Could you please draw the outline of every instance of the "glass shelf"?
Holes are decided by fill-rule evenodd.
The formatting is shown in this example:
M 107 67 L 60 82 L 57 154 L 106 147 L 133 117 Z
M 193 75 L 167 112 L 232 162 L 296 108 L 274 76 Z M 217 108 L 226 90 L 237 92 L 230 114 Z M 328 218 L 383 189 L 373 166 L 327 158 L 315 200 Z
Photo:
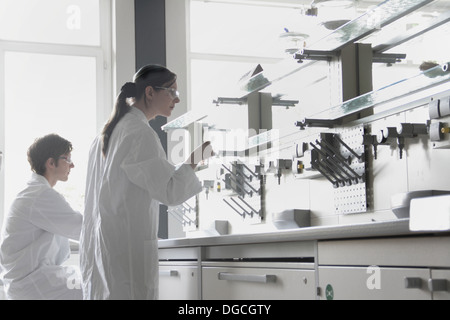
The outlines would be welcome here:
M 449 64 L 446 64 L 437 66 L 410 78 L 402 80 L 379 89 L 357 97 L 324 111 L 307 118 L 326 120 L 336 120 L 364 110 L 373 106 L 406 96 L 418 91 L 424 90 L 430 87 L 435 86 L 450 80 L 450 75 Z
M 188 112 L 173 120 L 169 122 L 161 127 L 161 130 L 165 131 L 177 129 L 184 129 L 188 127 L 189 125 L 193 123 L 201 120 L 207 116 L 207 115 L 201 113 L 193 110 Z
M 312 41 L 311 44 L 306 48 L 317 50 L 332 51 L 341 48 L 347 44 L 354 42 L 376 31 L 427 4 L 434 0 L 387 0 L 355 19 L 343 25 L 318 41 Z
M 347 44 L 355 42 L 373 33 L 378 31 L 383 27 L 428 4 L 434 0 L 387 0 L 328 34 L 315 39 L 311 39 L 305 49 L 316 50 L 331 51 L 338 50 Z M 274 65 L 264 69 L 262 72 L 249 79 L 247 87 L 240 87 L 237 91 L 237 96 L 244 98 L 253 92 L 257 92 L 267 88 L 288 77 L 318 62 L 310 60 L 298 63 L 292 56 Z

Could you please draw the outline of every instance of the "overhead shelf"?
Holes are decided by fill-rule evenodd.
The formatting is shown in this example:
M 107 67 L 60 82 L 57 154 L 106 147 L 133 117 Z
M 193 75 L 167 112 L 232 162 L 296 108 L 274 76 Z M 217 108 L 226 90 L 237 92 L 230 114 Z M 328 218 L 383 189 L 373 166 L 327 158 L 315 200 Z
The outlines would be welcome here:
M 322 50 L 329 51 L 338 50 L 347 44 L 355 42 L 379 30 L 383 27 L 422 7 L 434 0 L 386 0 L 374 8 L 369 10 L 362 15 L 347 23 L 342 26 L 321 39 L 312 42 L 306 48 L 313 50 Z
M 415 76 L 402 80 L 379 89 L 346 101 L 329 109 L 314 115 L 296 124 L 301 127 L 312 126 L 318 126 L 331 127 L 336 124 L 339 125 L 345 117 L 361 112 L 376 105 L 395 100 L 422 90 L 450 81 L 450 75 L 449 64 L 445 64 L 436 66 Z
M 207 115 L 192 110 L 169 122 L 161 127 L 161 130 L 166 131 L 177 129 L 186 129 L 189 125 L 193 123 L 201 120 L 205 118 Z
M 336 52 L 348 44 L 356 42 L 378 31 L 382 28 L 426 5 L 434 1 L 432 0 L 386 0 L 358 17 L 346 23 L 337 29 L 331 32 L 324 37 L 317 39 L 311 39 L 305 49 L 311 51 L 316 51 Z M 253 85 L 243 88 L 239 88 L 239 92 L 240 98 L 246 98 L 250 93 L 260 91 L 318 62 L 320 60 L 306 60 L 302 63 L 298 63 L 292 58 L 288 58 L 272 66 L 270 66 L 249 79 L 248 83 Z M 421 34 L 432 28 L 448 21 L 448 17 L 446 15 L 441 18 L 431 22 L 420 32 L 413 33 L 409 32 L 405 37 L 396 40 L 403 42 Z M 390 39 L 390 43 L 385 46 L 380 43 L 374 52 L 378 54 L 392 47 L 394 39 Z

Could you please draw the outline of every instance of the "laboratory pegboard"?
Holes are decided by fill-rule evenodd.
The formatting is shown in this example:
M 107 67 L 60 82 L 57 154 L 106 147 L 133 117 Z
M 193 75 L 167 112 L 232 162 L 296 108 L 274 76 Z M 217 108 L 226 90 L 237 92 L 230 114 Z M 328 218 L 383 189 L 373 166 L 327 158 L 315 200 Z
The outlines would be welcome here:
M 230 209 L 241 216 L 243 222 L 247 224 L 254 224 L 261 223 L 263 219 L 263 196 L 264 194 L 262 181 L 263 177 L 247 165 L 241 161 L 233 161 L 222 165 L 224 174 L 224 179 L 221 181 L 225 184 L 225 188 L 231 190 L 231 194 L 223 199 Z
M 364 134 L 364 125 L 342 129 L 337 131 L 340 141 L 340 146 L 339 150 L 342 156 L 347 159 L 350 159 L 349 164 L 350 168 L 361 178 L 358 181 L 354 180 L 349 183 L 334 190 L 334 195 L 335 213 L 340 214 L 362 213 L 367 211 L 366 169 L 365 147 L 362 143 L 362 138 Z

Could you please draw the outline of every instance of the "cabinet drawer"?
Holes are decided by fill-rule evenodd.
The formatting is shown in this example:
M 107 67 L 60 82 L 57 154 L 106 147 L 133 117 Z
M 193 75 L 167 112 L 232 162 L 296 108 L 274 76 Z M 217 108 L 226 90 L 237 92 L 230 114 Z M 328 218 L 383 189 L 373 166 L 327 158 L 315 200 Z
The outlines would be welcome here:
M 202 267 L 202 281 L 203 299 L 208 300 L 218 299 L 239 300 L 274 299 L 315 299 L 315 278 L 313 270 L 278 269 L 262 268 L 243 268 L 221 267 Z
M 165 265 L 159 267 L 159 300 L 198 300 L 198 268 L 193 266 Z
M 319 267 L 319 277 L 320 299 L 349 300 L 365 299 L 402 300 L 408 299 L 421 300 L 431 300 L 431 295 L 427 283 L 430 277 L 430 270 L 426 268 L 414 268 L 360 267 Z

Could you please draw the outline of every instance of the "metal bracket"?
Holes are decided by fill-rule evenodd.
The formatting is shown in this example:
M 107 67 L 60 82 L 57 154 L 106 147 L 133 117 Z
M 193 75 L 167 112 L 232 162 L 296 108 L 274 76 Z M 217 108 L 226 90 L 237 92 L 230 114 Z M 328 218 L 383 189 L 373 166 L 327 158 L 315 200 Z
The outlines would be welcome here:
M 294 124 L 294 125 L 300 127 L 301 130 L 303 130 L 307 127 L 317 127 L 332 128 L 336 125 L 338 125 L 342 124 L 342 119 L 332 119 L 334 120 L 328 119 L 316 119 L 306 118 L 298 122 L 297 120 Z
M 329 51 L 311 50 L 305 49 L 294 55 L 294 59 L 298 60 L 298 63 L 302 63 L 304 59 L 305 60 L 326 61 L 330 61 L 334 58 L 340 56 L 340 51 Z M 406 58 L 406 54 L 396 54 L 394 53 L 390 54 L 375 52 L 373 52 L 372 63 L 383 63 L 392 64 L 400 61 Z
M 223 105 L 226 104 L 238 105 L 242 105 L 247 103 L 247 97 L 240 98 L 218 97 L 217 99 L 213 100 L 213 103 L 217 106 Z M 272 101 L 272 106 L 273 106 L 296 107 L 294 106 L 300 102 L 297 100 L 284 100 L 277 98 L 273 98 Z

